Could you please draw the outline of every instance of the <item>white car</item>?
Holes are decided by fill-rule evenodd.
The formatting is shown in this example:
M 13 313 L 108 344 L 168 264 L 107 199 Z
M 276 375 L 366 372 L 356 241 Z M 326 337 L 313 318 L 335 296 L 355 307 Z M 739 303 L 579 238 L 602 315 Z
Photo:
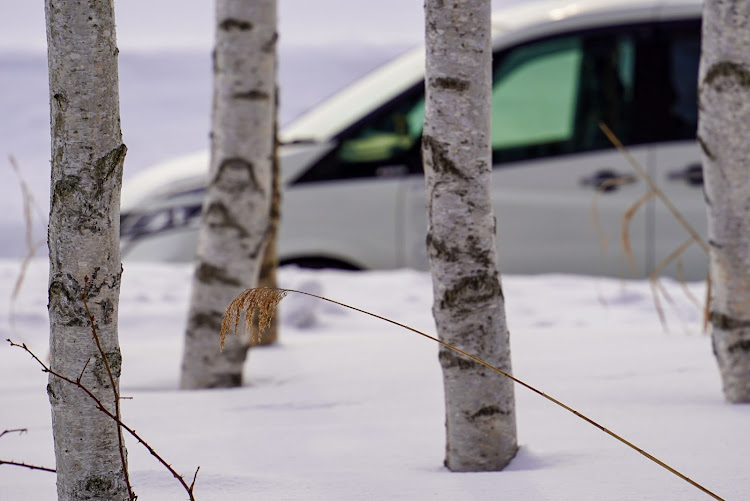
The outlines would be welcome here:
M 497 223 L 501 270 L 505 273 L 567 273 L 641 277 L 690 237 L 658 201 L 652 198 L 632 218 L 629 235 L 633 261 L 627 260 L 620 244 L 621 222 L 629 207 L 646 194 L 647 186 L 599 129 L 598 122 L 606 123 L 689 221 L 705 236 L 706 224 L 700 156 L 695 139 L 697 127 L 697 75 L 700 53 L 700 2 L 695 0 L 581 0 L 531 3 L 494 13 L 493 22 L 493 163 L 492 194 Z M 280 131 L 280 153 L 284 191 L 278 250 L 281 264 L 356 269 L 427 268 L 425 194 L 419 147 L 424 113 L 424 48 L 400 57 L 319 105 Z M 207 151 L 151 168 L 123 187 L 122 246 L 125 259 L 182 261 L 193 260 L 209 160 Z M 664 273 L 704 279 L 708 260 L 695 245 Z M 607 180 L 617 177 L 626 182 L 602 187 Z

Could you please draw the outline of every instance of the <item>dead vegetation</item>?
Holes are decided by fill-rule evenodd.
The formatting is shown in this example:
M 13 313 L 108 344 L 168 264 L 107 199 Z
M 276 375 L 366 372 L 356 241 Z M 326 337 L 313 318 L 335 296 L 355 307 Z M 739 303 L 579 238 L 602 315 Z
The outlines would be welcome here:
M 222 346 L 226 334 L 233 330 L 235 335 L 239 335 L 238 328 L 242 315 L 246 320 L 243 326 L 247 329 L 253 329 L 252 317 L 258 316 L 258 326 L 261 330 L 269 325 L 281 300 L 290 293 L 301 294 L 341 306 L 395 325 L 435 342 L 461 356 L 469 363 L 473 362 L 481 365 L 500 375 L 509 379 L 580 418 L 668 471 L 718 501 L 725 501 L 721 497 L 631 442 L 592 419 L 533 386 L 461 349 L 436 337 L 394 320 L 317 294 L 291 289 L 254 288 L 245 290 L 231 302 L 224 314 L 222 322 L 221 339 Z
M 708 255 L 709 246 L 697 231 L 658 186 L 651 176 L 630 153 L 606 124 L 600 121 L 599 127 L 615 148 L 622 154 L 638 176 L 647 184 L 648 191 L 631 205 L 622 217 L 620 232 L 620 245 L 632 272 L 635 273 L 636 267 L 635 259 L 630 240 L 630 227 L 635 214 L 650 200 L 655 198 L 663 204 L 672 216 L 685 230 L 689 237 L 666 257 L 654 266 L 649 273 L 649 277 L 654 305 L 663 328 L 669 330 L 662 305 L 662 298 L 669 303 L 673 301 L 660 281 L 660 275 L 670 264 L 676 263 L 678 279 L 686 296 L 703 312 L 703 327 L 705 332 L 708 318 L 708 299 L 710 292 L 707 286 L 707 294 L 702 305 L 689 290 L 684 279 L 681 257 L 688 248 L 696 244 Z M 599 236 L 603 252 L 607 250 L 606 238 L 598 216 L 598 196 L 607 189 L 630 181 L 629 179 L 615 178 L 603 183 L 591 202 L 592 225 Z M 711 283 L 707 278 L 706 283 Z

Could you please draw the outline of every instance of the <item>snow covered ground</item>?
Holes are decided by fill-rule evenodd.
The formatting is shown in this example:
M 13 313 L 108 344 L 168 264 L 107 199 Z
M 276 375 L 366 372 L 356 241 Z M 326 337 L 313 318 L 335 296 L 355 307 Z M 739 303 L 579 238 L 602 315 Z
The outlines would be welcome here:
M 126 263 L 121 296 L 120 338 L 124 357 L 122 384 L 124 418 L 186 477 L 200 466 L 195 496 L 201 500 L 337 500 L 368 499 L 440 500 L 701 500 L 710 498 L 598 430 L 526 389 L 516 387 L 520 452 L 506 471 L 498 473 L 451 474 L 442 467 L 444 441 L 442 387 L 436 346 L 424 338 L 343 308 L 292 294 L 281 303 L 281 342 L 276 346 L 252 350 L 246 368 L 246 385 L 240 389 L 184 392 L 177 389 L 190 276 L 189 266 Z M 729 500 L 747 500 L 750 407 L 724 404 L 709 338 L 701 333 L 701 313 L 675 282 L 665 282 L 674 303 L 664 303 L 670 332 L 661 329 L 648 283 L 549 275 L 532 277 L 512 276 L 504 278 L 515 375 L 598 421 Z M 430 276 L 414 271 L 355 273 L 283 269 L 281 286 L 319 290 L 326 295 L 432 333 Z M 0 437 L 0 457 L 45 465 L 54 463 L 45 376 L 23 351 L 3 344 L 0 348 L 0 429 L 26 427 L 28 434 Z M 34 261 L 15 307 L 14 327 L 6 310 L 0 315 L 2 337 L 26 343 L 42 357 L 47 354 L 46 261 Z M 137 442 L 127 441 L 134 489 L 142 500 L 185 500 L 177 483 Z M 0 501 L 54 499 L 54 475 L 0 465 Z M 8 304 L 19 263 L 0 260 L 0 304 Z M 697 298 L 704 296 L 702 284 L 689 285 Z
M 195 495 L 202 500 L 350 500 L 355 499 L 454 500 L 700 500 L 708 497 L 570 414 L 522 388 L 517 389 L 520 453 L 503 473 L 451 474 L 441 467 L 444 446 L 442 390 L 436 347 L 421 337 L 332 305 L 291 296 L 281 304 L 282 330 L 280 345 L 252 351 L 247 366 L 247 384 L 239 390 L 177 392 L 190 274 L 189 266 L 126 263 L 121 302 L 121 343 L 125 361 L 122 380 L 124 418 L 188 478 L 200 466 Z M 674 283 L 667 284 L 675 303 L 664 305 L 670 331 L 661 328 L 647 283 L 578 277 L 538 276 L 504 278 L 516 375 L 597 420 L 731 501 L 747 499 L 750 407 L 725 405 L 708 337 L 701 333 L 701 313 Z M 126 178 L 156 162 L 207 146 L 210 94 L 211 1 L 129 0 L 117 3 L 123 132 L 129 149 Z M 24 250 L 21 198 L 6 158 L 14 154 L 42 210 L 47 212 L 49 148 L 46 69 L 42 2 L 0 1 L 0 166 L 7 165 L 0 187 L 0 293 L 0 337 L 26 343 L 41 356 L 47 355 L 46 262 L 38 259 L 32 265 L 11 318 L 10 296 Z M 280 45 L 281 119 L 283 123 L 364 72 L 419 42 L 422 35 L 422 0 L 336 1 L 280 0 Z M 324 294 L 433 333 L 429 276 L 412 270 L 357 274 L 282 270 L 282 286 L 319 288 Z M 0 458 L 52 466 L 54 461 L 45 376 L 25 353 L 0 342 L 0 429 L 27 428 L 28 434 L 0 437 Z M 186 499 L 176 482 L 135 442 L 128 442 L 134 489 L 143 501 Z M 54 475 L 0 465 L 0 501 L 54 500 Z M 703 298 L 703 285 L 691 284 L 694 296 Z

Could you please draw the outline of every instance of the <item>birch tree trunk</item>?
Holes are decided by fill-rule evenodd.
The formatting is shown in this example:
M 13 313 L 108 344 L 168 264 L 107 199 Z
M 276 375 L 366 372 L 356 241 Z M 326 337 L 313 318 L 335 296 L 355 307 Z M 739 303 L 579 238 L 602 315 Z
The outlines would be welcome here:
M 267 234 L 267 242 L 260 270 L 258 286 L 266 288 L 278 288 L 277 273 L 279 264 L 277 251 L 278 231 L 281 215 L 281 176 L 278 152 L 278 142 L 276 138 L 272 167 L 272 195 L 269 216 L 269 230 Z M 275 315 L 271 320 L 270 325 L 264 330 L 257 329 L 257 318 L 255 324 L 257 331 L 257 337 L 251 340 L 251 346 L 266 346 L 274 344 L 278 341 L 279 333 L 279 315 Z M 274 122 L 274 137 L 277 138 L 278 128 L 278 115 L 276 114 Z M 276 105 L 278 106 L 278 86 L 275 90 Z
M 750 135 L 750 2 L 738 0 L 706 0 L 704 7 L 701 60 L 699 74 L 699 122 L 698 141 L 702 148 L 708 219 L 711 282 L 710 319 L 713 346 L 722 378 L 725 397 L 730 403 L 750 402 Z
M 257 285 L 269 229 L 269 213 L 272 194 L 271 170 L 274 152 L 276 12 L 276 0 L 216 0 L 216 44 L 214 56 L 214 88 L 210 180 L 204 204 L 182 367 L 181 387 L 187 389 L 238 386 L 242 384 L 242 371 L 249 344 L 248 337 L 229 338 L 223 351 L 219 352 L 219 334 L 222 315 L 228 305 L 242 290 Z
M 78 378 L 111 412 L 115 412 L 114 393 L 104 358 L 97 347 L 81 297 L 85 289 L 87 302 L 95 319 L 95 326 L 118 392 L 121 363 L 117 323 L 121 268 L 119 244 L 119 212 L 121 181 L 126 148 L 122 141 L 120 126 L 117 54 L 113 1 L 90 2 L 81 0 L 59 2 L 45 1 L 47 33 L 51 123 L 51 204 L 48 237 L 50 268 L 49 276 L 50 362 L 52 370 L 72 379 Z M 98 409 L 83 391 L 50 375 L 47 389 L 50 400 L 56 460 L 58 500 L 125 500 L 129 497 L 124 447 L 120 453 L 121 438 L 117 424 Z
M 509 340 L 495 246 L 495 226 L 490 197 L 491 155 L 490 132 L 491 106 L 491 9 L 489 0 L 468 0 L 453 2 L 426 0 L 426 118 L 422 145 L 428 194 L 428 229 L 427 244 L 434 291 L 433 315 L 441 339 L 481 358 L 507 372 L 511 371 Z M 512 382 L 441 347 L 439 357 L 443 371 L 446 406 L 446 466 L 453 471 L 489 471 L 503 469 L 517 452 L 514 393 Z

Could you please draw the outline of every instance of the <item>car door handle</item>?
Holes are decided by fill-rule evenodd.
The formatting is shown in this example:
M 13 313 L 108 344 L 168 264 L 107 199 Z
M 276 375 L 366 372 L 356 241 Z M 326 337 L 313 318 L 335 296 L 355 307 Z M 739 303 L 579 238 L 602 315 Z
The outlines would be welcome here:
M 667 174 L 667 179 L 672 180 L 684 180 L 689 186 L 702 186 L 704 182 L 703 177 L 702 164 L 691 164 L 682 169 L 671 171 Z
M 585 177 L 581 179 L 581 185 L 592 187 L 598 191 L 609 192 L 616 190 L 621 185 L 633 183 L 636 181 L 636 177 L 631 174 L 622 174 L 610 169 L 602 169 L 589 176 Z

